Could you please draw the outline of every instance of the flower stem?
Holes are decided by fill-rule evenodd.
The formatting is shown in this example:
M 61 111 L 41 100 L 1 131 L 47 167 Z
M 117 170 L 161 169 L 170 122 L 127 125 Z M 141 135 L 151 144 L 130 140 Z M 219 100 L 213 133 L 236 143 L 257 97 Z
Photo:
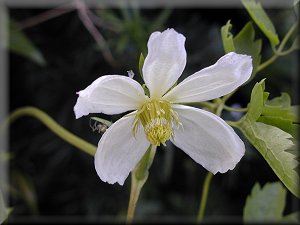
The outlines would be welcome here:
M 153 145 L 150 145 L 147 151 L 136 167 L 132 172 L 131 177 L 131 189 L 129 202 L 128 207 L 126 222 L 127 224 L 131 224 L 133 220 L 135 212 L 136 206 L 141 190 L 147 179 L 149 174 L 149 169 L 152 164 L 156 151 L 157 146 Z
M 65 129 L 44 112 L 37 108 L 33 107 L 21 107 L 12 112 L 9 116 L 4 125 L 5 127 L 17 120 L 19 118 L 25 116 L 30 116 L 35 118 L 39 120 L 54 133 L 61 138 L 67 142 L 81 150 L 86 153 L 92 156 L 94 156 L 95 153 L 97 148 L 96 146 L 89 143 Z
M 210 172 L 208 172 L 205 178 L 204 185 L 203 183 L 202 193 L 200 201 L 200 205 L 197 218 L 196 221 L 198 224 L 202 222 L 203 220 L 206 206 L 208 194 L 209 189 L 212 177 L 213 177 L 213 174 Z

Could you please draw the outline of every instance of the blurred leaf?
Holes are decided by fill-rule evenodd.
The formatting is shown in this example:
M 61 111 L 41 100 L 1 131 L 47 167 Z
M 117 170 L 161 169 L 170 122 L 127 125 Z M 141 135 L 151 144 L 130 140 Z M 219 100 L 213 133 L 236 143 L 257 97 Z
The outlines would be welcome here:
M 251 77 L 247 82 L 248 83 L 254 76 L 256 73 L 258 65 L 259 66 L 261 59 L 261 54 L 260 56 L 262 45 L 262 44 L 261 40 L 255 40 L 255 31 L 253 27 L 252 22 L 248 22 L 238 34 L 234 37 L 233 36 L 230 32 L 230 31 L 232 27 L 232 23 L 231 25 L 229 20 L 221 29 L 221 34 L 223 42 L 225 53 L 231 52 L 233 51 L 240 54 L 246 54 L 251 56 L 252 57 L 253 69 Z
M 299 41 L 299 34 L 294 40 L 292 44 L 291 48 L 295 50 L 299 50 L 300 49 L 299 44 L 300 39 Z
M 262 81 L 256 84 L 252 91 L 250 103 L 248 105 L 248 112 L 242 119 L 237 122 L 237 126 L 249 141 L 260 153 L 268 163 L 274 172 L 291 192 L 299 198 L 299 175 L 295 169 L 299 167 L 299 163 L 294 155 L 287 151 L 295 146 L 293 142 L 293 137 L 288 133 L 274 126 L 266 124 L 260 122 L 256 122 L 264 111 L 266 111 L 265 104 L 269 93 L 264 92 L 265 86 L 264 79 Z M 282 103 L 283 99 L 287 96 L 283 95 L 284 97 L 278 98 L 272 101 L 268 104 L 287 105 Z
M 279 222 L 283 222 L 287 224 L 294 223 L 295 223 L 299 224 L 300 220 L 299 221 L 300 216 L 300 212 L 296 212 L 289 214 L 283 217 L 281 221 Z
M 262 189 L 258 183 L 253 186 L 251 193 L 247 198 L 246 203 L 244 207 L 243 214 L 243 220 L 245 223 L 264 222 L 278 222 L 282 220 L 284 210 L 286 201 L 286 189 L 282 186 L 280 182 L 274 183 L 266 183 Z
M 265 35 L 266 35 L 270 42 L 272 46 L 275 46 L 279 44 L 279 39 L 274 26 L 272 22 L 259 2 L 257 2 L 254 0 L 241 0 L 244 6 L 253 20 L 254 20 L 257 25 Z
M 232 27 L 232 23 L 231 25 L 230 21 L 231 20 L 227 21 L 226 25 L 222 26 L 221 31 L 221 35 L 223 43 L 223 45 L 225 53 L 234 52 L 235 52 L 235 49 L 233 41 L 233 36 L 230 32 L 230 31 Z
M 139 71 L 142 78 L 143 78 L 143 74 L 142 70 L 144 63 L 144 58 L 143 53 L 140 54 L 139 63 Z
M 171 14 L 172 13 L 172 9 L 164 9 L 150 25 L 150 29 L 149 27 L 150 32 L 153 31 L 160 30 Z
M 3 195 L 0 189 L 0 224 L 1 224 L 5 221 L 8 216 L 8 213 L 5 202 L 4 201 Z
M 19 172 L 16 172 L 14 176 L 13 176 L 15 180 L 17 187 L 18 190 L 22 198 L 23 198 L 27 205 L 30 209 L 33 214 L 38 214 L 38 204 L 37 200 L 36 191 L 32 182 L 30 179 Z
M 42 54 L 37 48 L 28 38 L 17 26 L 13 20 L 10 20 L 9 29 L 9 49 L 14 53 L 20 55 L 29 59 L 33 61 L 42 66 L 46 66 L 46 62 Z
M 299 14 L 299 2 L 300 0 L 294 0 L 293 7 L 294 5 L 294 10 L 298 18 Z

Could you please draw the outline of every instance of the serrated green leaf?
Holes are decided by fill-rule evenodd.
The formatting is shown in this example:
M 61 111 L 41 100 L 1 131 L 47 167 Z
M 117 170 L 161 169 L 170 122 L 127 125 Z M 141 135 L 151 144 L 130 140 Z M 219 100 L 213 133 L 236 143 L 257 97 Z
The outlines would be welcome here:
M 248 108 L 247 117 L 254 121 L 256 121 L 260 116 L 263 110 L 264 98 L 265 81 L 263 78 L 263 80 L 256 84 L 253 89 L 251 95 L 250 103 L 248 104 Z
M 278 222 L 282 220 L 283 216 L 283 212 L 285 207 L 286 195 L 286 189 L 282 186 L 280 182 L 270 183 L 265 184 L 263 188 L 260 188 L 260 186 L 257 182 L 252 189 L 251 194 L 247 198 L 246 203 L 244 207 L 243 214 L 243 220 L 245 223 L 264 222 Z
M 294 155 L 286 151 L 294 146 L 291 135 L 287 133 L 276 127 L 265 124 L 259 122 L 255 122 L 246 116 L 238 122 L 238 127 L 249 141 L 260 153 L 264 158 L 275 173 L 288 189 L 296 196 L 300 199 L 299 190 L 299 176 L 295 169 L 299 164 Z
M 298 132 L 300 127 L 298 123 L 299 118 L 295 108 L 291 106 L 291 99 L 287 93 L 282 93 L 280 97 L 277 97 L 270 100 L 267 100 L 269 93 L 264 91 L 265 87 L 264 79 L 262 81 L 256 84 L 252 90 L 250 103 L 248 105 L 248 110 L 247 117 L 254 121 L 261 122 L 270 125 L 275 126 L 290 134 L 297 139 L 299 138 Z
M 299 179 L 299 175 L 295 169 L 300 165 L 294 154 L 287 151 L 296 146 L 293 141 L 295 140 L 290 134 L 279 128 L 274 126 L 274 120 L 271 125 L 259 122 L 264 112 L 268 116 L 278 113 L 277 118 L 281 116 L 280 112 L 281 108 L 279 107 L 287 107 L 290 102 L 289 98 L 285 93 L 280 97 L 267 101 L 269 93 L 265 92 L 264 93 L 265 85 L 264 79 L 262 81 L 256 84 L 252 90 L 250 103 L 248 105 L 248 112 L 241 120 L 236 123 L 237 127 L 241 130 L 244 135 L 249 141 L 260 153 L 265 159 L 275 173 L 291 192 L 298 197 L 300 197 L 298 183 Z M 267 107 L 274 107 L 274 112 Z M 284 110 L 283 116 L 288 115 Z M 275 105 L 279 106 L 277 109 Z M 273 119 L 270 116 L 269 119 Z M 267 122 L 264 119 L 263 122 Z M 281 128 L 282 124 L 279 124 Z
M 275 46 L 279 44 L 279 39 L 274 26 L 272 22 L 259 2 L 257 2 L 254 0 L 241 0 L 241 1 L 251 17 L 255 22 L 257 25 L 266 36 L 269 40 L 272 46 Z
M 233 36 L 230 32 L 232 25 L 229 20 L 226 24 L 227 25 L 222 26 L 221 31 L 221 35 L 223 43 L 223 45 L 225 53 L 234 52 L 235 52 L 235 49 L 233 41 Z
M 299 125 L 295 123 L 298 121 L 298 113 L 295 112 L 293 107 L 291 105 L 291 101 L 290 96 L 286 93 L 281 93 L 281 96 L 268 100 L 265 101 L 261 115 L 257 121 L 260 122 L 274 126 L 275 126 L 292 135 L 293 137 L 298 139 L 298 135 Z
M 29 59 L 33 61 L 42 66 L 46 66 L 46 62 L 42 54 L 37 48 L 28 38 L 17 26 L 14 21 L 10 20 L 9 29 L 9 49 L 14 53 L 20 55 Z
M 139 63 L 139 71 L 142 78 L 143 78 L 143 74 L 142 70 L 144 63 L 144 57 L 142 53 L 140 54 Z

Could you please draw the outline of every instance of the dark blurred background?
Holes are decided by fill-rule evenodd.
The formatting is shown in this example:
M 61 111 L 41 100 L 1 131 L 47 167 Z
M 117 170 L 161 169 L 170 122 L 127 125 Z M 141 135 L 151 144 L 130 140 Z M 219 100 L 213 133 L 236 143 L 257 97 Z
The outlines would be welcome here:
M 205 67 L 214 64 L 224 53 L 220 32 L 220 28 L 230 19 L 233 26 L 232 33 L 236 35 L 250 19 L 244 8 L 191 8 L 156 9 L 118 8 L 90 8 L 94 16 L 93 21 L 104 22 L 96 28 L 106 41 L 99 46 L 84 24 L 76 9 L 69 12 L 22 30 L 43 56 L 45 64 L 36 62 L 13 53 L 9 53 L 9 112 L 23 106 L 35 106 L 46 112 L 60 124 L 75 134 L 96 145 L 102 135 L 93 131 L 89 125 L 89 116 L 76 120 L 73 111 L 77 97 L 76 92 L 84 88 L 100 76 L 111 74 L 127 75 L 127 70 L 133 70 L 136 79 L 141 82 L 138 70 L 138 63 L 140 52 L 146 53 L 146 46 L 149 35 L 156 30 L 162 31 L 167 28 L 173 28 L 186 36 L 187 63 L 185 71 L 180 80 Z M 9 162 L 10 190 L 10 206 L 13 210 L 8 223 L 89 222 L 123 222 L 126 215 L 130 189 L 130 177 L 126 181 L 124 186 L 110 185 L 101 181 L 95 172 L 93 158 L 60 139 L 34 118 L 23 117 L 10 126 L 9 145 L 11 157 Z M 150 221 L 177 222 L 193 222 L 198 211 L 200 196 L 204 179 L 207 171 L 201 166 L 197 164 L 182 151 L 168 143 L 167 148 L 158 148 L 148 180 L 142 191 L 137 207 L 136 220 L 142 222 Z M 207 221 L 241 222 L 243 209 L 247 197 L 256 181 L 262 184 L 279 180 L 260 154 L 245 141 L 247 148 L 246 154 L 233 171 L 214 176 L 209 193 L 206 214 Z M 266 91 L 271 92 L 271 98 L 279 96 L 281 92 L 288 92 L 292 97 L 293 104 L 298 104 L 297 89 L 294 85 L 297 74 L 298 58 L 296 52 L 286 57 L 279 58 L 274 64 L 258 74 L 256 78 L 238 91 L 230 100 L 229 104 L 238 104 L 242 107 L 246 106 L 249 100 L 251 91 L 255 83 L 266 77 Z M 295 19 L 291 9 L 267 9 L 281 40 Z M 9 9 L 9 17 L 20 25 L 30 18 L 51 10 L 51 8 L 14 8 Z M 263 61 L 271 56 L 270 45 L 256 26 L 256 38 L 263 38 Z M 295 198 L 288 192 L 286 213 L 295 211 Z M 123 115 L 111 116 L 94 114 L 114 122 Z M 223 118 L 234 120 L 234 116 L 224 111 Z M 111 53 L 113 60 L 103 56 L 107 48 Z

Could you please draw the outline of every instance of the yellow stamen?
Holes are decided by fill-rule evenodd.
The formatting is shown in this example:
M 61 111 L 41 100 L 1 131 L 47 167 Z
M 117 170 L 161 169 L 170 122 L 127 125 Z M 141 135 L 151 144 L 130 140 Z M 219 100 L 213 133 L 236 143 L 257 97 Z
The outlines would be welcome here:
M 134 135 L 137 131 L 140 121 L 143 126 L 146 136 L 150 143 L 154 145 L 159 146 L 162 142 L 163 146 L 167 140 L 174 136 L 173 130 L 173 126 L 174 122 L 179 126 L 180 122 L 176 113 L 171 107 L 170 103 L 166 101 L 152 99 L 145 103 L 138 111 L 135 118 L 133 125 L 133 129 Z

